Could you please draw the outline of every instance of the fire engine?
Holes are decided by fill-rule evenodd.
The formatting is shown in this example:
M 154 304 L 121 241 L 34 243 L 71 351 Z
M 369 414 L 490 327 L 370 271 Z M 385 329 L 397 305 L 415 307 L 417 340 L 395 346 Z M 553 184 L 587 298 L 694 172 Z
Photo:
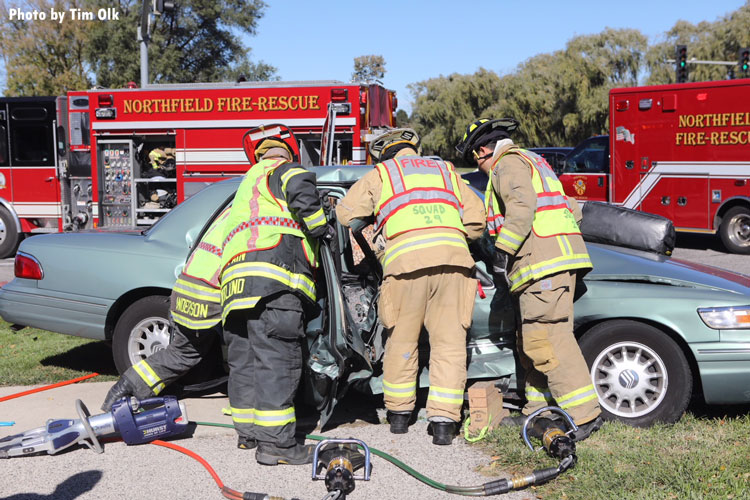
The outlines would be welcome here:
M 146 227 L 207 184 L 246 173 L 248 165 L 241 143 L 243 133 L 254 126 L 278 123 L 288 126 L 298 138 L 301 164 L 308 166 L 327 164 L 368 164 L 367 144 L 380 130 L 395 126 L 396 93 L 381 86 L 333 81 L 307 82 L 255 82 L 155 85 L 142 89 L 97 89 L 70 92 L 63 97 L 0 98 L 0 259 L 13 254 L 21 237 L 28 234 L 101 228 Z
M 750 253 L 750 79 L 612 89 L 609 95 L 609 111 L 610 134 L 586 139 L 567 155 L 560 179 L 567 194 L 584 201 L 603 201 L 667 217 L 672 220 L 677 230 L 685 232 L 719 234 L 726 248 L 735 253 Z

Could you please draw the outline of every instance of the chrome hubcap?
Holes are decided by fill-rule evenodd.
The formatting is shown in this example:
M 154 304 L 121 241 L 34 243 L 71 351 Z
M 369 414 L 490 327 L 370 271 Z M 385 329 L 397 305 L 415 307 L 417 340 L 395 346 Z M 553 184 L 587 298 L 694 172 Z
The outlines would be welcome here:
M 750 215 L 744 214 L 737 214 L 730 219 L 728 227 L 729 231 L 728 232 L 729 238 L 734 245 L 745 247 L 750 246 Z
M 668 384 L 668 372 L 662 359 L 650 347 L 634 342 L 621 342 L 611 346 L 599 354 L 592 365 L 591 374 L 601 405 L 612 414 L 622 417 L 633 418 L 647 414 L 655 409 L 666 396 Z
M 128 354 L 131 364 L 135 364 L 167 346 L 170 340 L 170 326 L 168 321 L 160 317 L 150 317 L 143 320 L 136 325 L 131 332 L 128 344 Z

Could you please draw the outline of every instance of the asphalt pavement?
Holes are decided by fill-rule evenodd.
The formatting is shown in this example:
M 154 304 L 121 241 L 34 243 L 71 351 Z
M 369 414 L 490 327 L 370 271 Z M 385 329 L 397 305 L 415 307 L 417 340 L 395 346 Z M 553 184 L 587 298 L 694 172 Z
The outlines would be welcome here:
M 121 442 L 108 442 L 102 455 L 78 446 L 53 456 L 45 455 L 0 460 L 3 479 L 0 483 L 0 500 L 161 498 L 166 499 L 197 498 L 223 498 L 211 475 L 198 462 L 183 454 L 151 444 L 128 446 Z M 313 415 L 301 416 L 298 426 L 306 432 L 332 437 L 361 439 L 372 447 L 392 455 L 426 476 L 444 484 L 469 486 L 482 484 L 497 478 L 484 476 L 480 469 L 492 462 L 491 454 L 481 446 L 469 445 L 459 436 L 451 446 L 434 446 L 426 431 L 427 423 L 422 415 L 406 435 L 391 435 L 384 421 L 382 403 L 350 396 L 345 399 L 329 430 L 321 432 Z M 280 498 L 318 499 L 325 497 L 326 491 L 323 481 L 313 481 L 311 466 L 262 466 L 255 463 L 254 452 L 237 449 L 234 429 L 191 425 L 189 434 L 170 441 L 200 455 L 212 466 L 225 485 L 238 491 L 261 492 Z M 87 382 L 62 387 L 0 402 L 0 421 L 15 421 L 12 427 L 0 427 L 0 438 L 44 425 L 48 418 L 76 418 L 75 401 L 80 398 L 93 415 L 100 413 L 99 406 L 111 384 L 107 382 Z M 457 497 L 427 486 L 381 458 L 374 455 L 371 482 L 357 481 L 355 489 L 347 498 L 366 500 L 430 498 L 444 499 Z M 716 237 L 679 234 L 673 257 L 750 275 L 750 256 L 728 254 Z M 185 399 L 189 421 L 231 423 L 231 419 L 221 412 L 229 401 L 222 393 Z M 0 283 L 13 278 L 13 259 L 0 260 Z M 0 398 L 26 390 L 30 387 L 0 387 Z M 521 491 L 505 495 L 508 499 L 536 498 L 532 492 Z

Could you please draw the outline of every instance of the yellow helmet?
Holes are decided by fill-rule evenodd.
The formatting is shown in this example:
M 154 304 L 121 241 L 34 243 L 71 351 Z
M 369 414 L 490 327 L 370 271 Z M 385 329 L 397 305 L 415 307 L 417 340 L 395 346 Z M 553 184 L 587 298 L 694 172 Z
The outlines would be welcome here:
M 419 136 L 413 129 L 407 128 L 400 128 L 387 131 L 376 138 L 370 143 L 369 151 L 374 160 L 378 162 L 384 161 L 393 158 L 397 152 L 405 147 L 409 147 L 415 150 L 419 154 L 421 153 L 420 140 Z

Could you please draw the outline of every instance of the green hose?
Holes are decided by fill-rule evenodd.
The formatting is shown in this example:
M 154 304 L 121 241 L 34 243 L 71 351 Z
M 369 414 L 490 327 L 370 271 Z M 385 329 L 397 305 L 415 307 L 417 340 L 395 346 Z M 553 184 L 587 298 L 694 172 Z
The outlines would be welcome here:
M 433 488 L 450 493 L 468 496 L 485 496 L 485 485 L 466 487 L 447 485 L 431 479 L 415 470 L 394 457 L 386 453 L 375 448 L 369 447 L 371 453 L 384 459 L 401 469 L 411 476 Z M 233 424 L 229 424 L 209 422 L 201 422 L 193 421 L 197 425 L 232 428 L 234 428 Z M 316 435 L 308 434 L 305 438 L 317 441 L 320 441 L 331 438 Z

